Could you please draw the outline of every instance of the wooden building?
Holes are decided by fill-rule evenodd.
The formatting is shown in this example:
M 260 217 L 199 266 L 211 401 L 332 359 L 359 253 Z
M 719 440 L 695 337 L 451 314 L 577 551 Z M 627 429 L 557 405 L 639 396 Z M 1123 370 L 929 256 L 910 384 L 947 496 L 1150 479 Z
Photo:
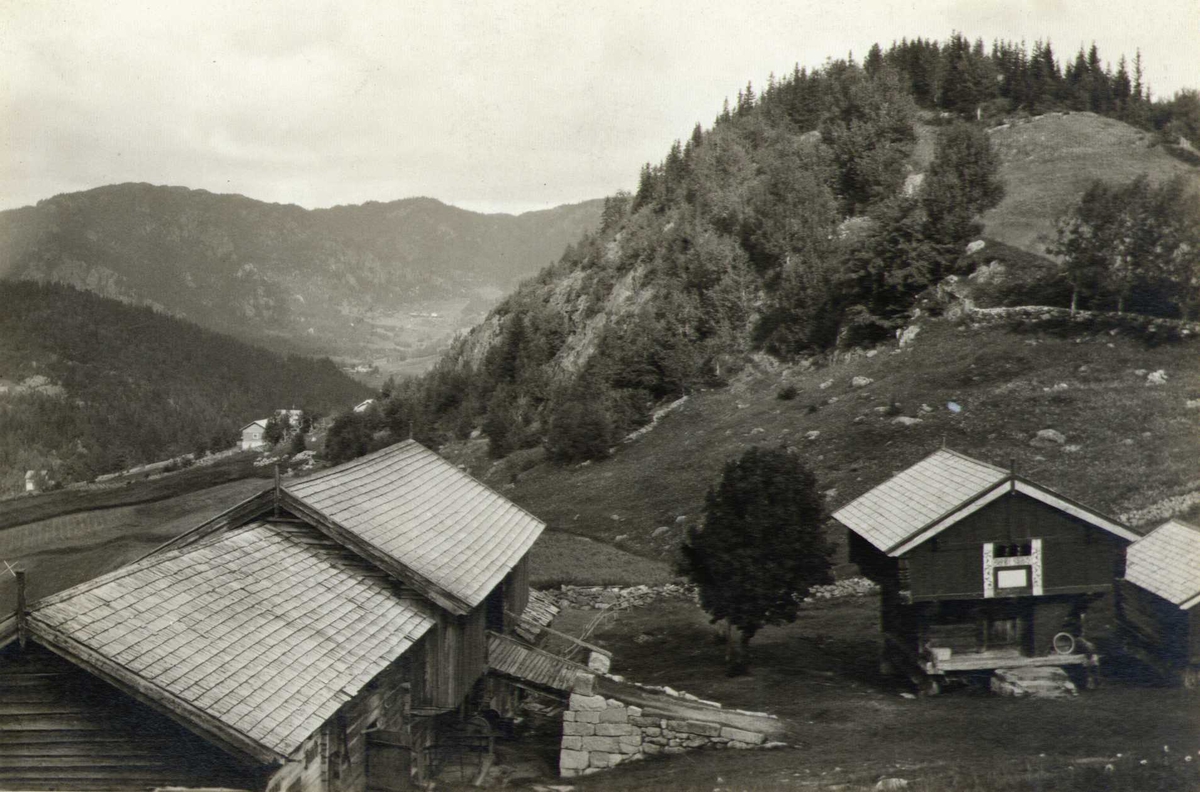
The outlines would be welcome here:
M 483 694 L 489 636 L 510 633 L 528 598 L 528 552 L 544 526 L 535 518 L 419 444 L 407 441 L 309 478 L 267 490 L 124 568 L 32 604 L 0 623 L 0 789 L 147 789 L 157 787 L 220 787 L 277 792 L 407 789 L 428 770 L 448 729 L 467 716 Z
M 250 422 L 241 429 L 241 436 L 240 447 L 242 451 L 251 450 L 255 450 L 266 446 L 265 433 L 267 423 L 267 419 L 261 419 Z
M 832 515 L 849 529 L 850 560 L 881 587 L 885 668 L 904 671 L 932 692 L 947 673 L 984 671 L 1032 665 L 1093 666 L 1099 661 L 1089 636 L 1110 632 L 1113 621 L 1112 595 L 1115 579 L 1122 574 L 1125 546 L 1140 537 L 1125 525 L 1009 471 L 943 448 L 856 499 Z
M 1125 577 L 1119 588 L 1119 613 L 1129 649 L 1163 675 L 1190 688 L 1200 685 L 1200 545 L 1200 528 L 1174 518 L 1128 547 Z

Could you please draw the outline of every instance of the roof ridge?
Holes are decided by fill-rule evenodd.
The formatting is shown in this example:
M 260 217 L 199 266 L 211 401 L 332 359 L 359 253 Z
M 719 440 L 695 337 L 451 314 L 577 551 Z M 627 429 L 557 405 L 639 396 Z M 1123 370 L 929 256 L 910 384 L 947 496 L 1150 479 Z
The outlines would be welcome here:
M 294 482 L 295 485 L 302 485 L 322 479 L 336 473 L 343 473 L 395 453 L 408 446 L 414 445 L 425 450 L 429 450 L 415 440 L 409 438 L 332 467 L 326 469 Z M 290 488 L 285 485 L 282 489 L 286 490 Z
M 905 474 L 919 465 L 943 453 L 947 453 L 962 459 L 994 470 L 1007 476 L 1012 475 L 1010 471 L 980 460 L 950 448 L 942 446 L 896 472 L 880 483 L 868 489 L 833 513 L 832 517 L 847 508 L 862 498 Z M 954 509 L 961 507 L 962 501 Z
M 946 452 L 973 463 L 987 467 L 1009 475 L 1012 471 L 991 463 L 968 455 L 955 449 L 945 446 L 943 446 L 921 460 L 929 459 L 940 451 Z
M 1172 517 L 1152 530 L 1145 536 L 1148 536 L 1158 529 L 1173 523 L 1177 524 L 1198 534 L 1200 534 L 1200 526 L 1194 524 L 1185 520 L 1176 517 Z

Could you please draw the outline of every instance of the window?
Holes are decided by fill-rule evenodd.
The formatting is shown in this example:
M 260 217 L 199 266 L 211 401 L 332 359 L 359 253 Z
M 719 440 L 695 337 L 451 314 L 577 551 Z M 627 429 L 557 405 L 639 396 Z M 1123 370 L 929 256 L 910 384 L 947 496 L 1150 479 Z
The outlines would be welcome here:
M 1015 568 L 1000 568 L 996 570 L 996 585 L 997 589 L 1009 589 L 1030 588 L 1030 571 L 1029 567 L 1017 567 Z
M 994 544 L 994 557 L 999 558 L 1007 558 L 1026 557 L 1032 554 L 1032 542 L 1026 542 L 1024 543 L 1000 544 Z
M 985 598 L 1021 596 L 1039 596 L 1043 594 L 1042 538 L 1006 542 L 984 542 L 982 549 L 982 561 L 983 593 Z

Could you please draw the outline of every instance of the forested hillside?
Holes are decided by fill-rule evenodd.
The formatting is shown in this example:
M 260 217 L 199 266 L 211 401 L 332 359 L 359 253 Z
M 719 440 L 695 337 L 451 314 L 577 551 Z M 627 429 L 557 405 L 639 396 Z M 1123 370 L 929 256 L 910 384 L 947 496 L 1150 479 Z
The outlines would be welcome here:
M 274 409 L 296 407 L 323 414 L 346 409 L 367 395 L 366 389 L 340 372 L 330 360 L 277 355 L 143 307 L 136 307 L 68 287 L 21 282 L 0 282 L 0 494 L 20 489 L 26 469 L 50 469 L 55 477 L 77 480 L 182 453 L 231 447 L 245 422 L 269 416 Z
M 1177 138 L 1195 139 L 1200 126 L 1200 106 L 1193 91 L 1155 103 L 1140 78 L 1140 55 L 1131 74 L 1123 58 L 1115 74 L 1094 51 L 1061 68 L 1048 43 L 985 46 L 956 35 L 943 44 L 920 40 L 872 50 L 863 64 L 840 60 L 769 81 L 760 94 L 749 84 L 707 130 L 698 125 L 688 139 L 674 144 L 661 164 L 644 166 L 637 191 L 606 199 L 600 227 L 506 300 L 423 380 L 389 387 L 377 412 L 341 419 L 331 439 L 334 458 L 352 456 L 391 436 L 416 435 L 433 443 L 481 428 L 495 457 L 538 444 L 560 463 L 602 457 L 615 441 L 647 422 L 655 406 L 697 389 L 725 384 L 752 352 L 787 359 L 878 342 L 906 325 L 917 310 L 938 313 L 957 292 L 938 288 L 951 276 L 968 276 L 1002 245 L 966 257 L 966 246 L 983 232 L 981 217 L 993 208 L 1003 218 L 1025 218 L 1033 185 L 1012 185 L 1018 205 L 1005 207 L 1005 170 L 1023 162 L 1033 113 L 1086 109 L 1147 127 L 1141 149 L 1157 146 L 1163 174 L 1193 171 Z M 1108 307 L 1117 279 L 1164 315 L 1180 315 L 1180 307 L 1163 297 L 1189 265 L 1189 245 L 1177 238 L 1178 272 L 1147 271 L 1088 283 L 1080 300 L 1091 307 Z M 1010 248 L 1034 282 L 1026 291 L 1009 285 L 1007 294 L 1067 304 L 1072 295 L 1069 273 L 1056 262 Z M 1039 234 L 1046 236 L 1071 207 L 1062 199 Z M 997 147 L 994 132 L 1021 126 Z M 1076 199 L 1087 184 L 1074 182 Z
M 473 304 L 489 306 L 516 282 L 554 260 L 596 222 L 600 206 L 597 201 L 518 215 L 487 215 L 466 211 L 426 198 L 312 210 L 180 187 L 122 184 L 53 197 L 30 207 L 0 213 L 0 277 L 65 283 L 125 301 L 153 305 L 203 326 L 275 348 L 367 358 L 380 340 L 426 342 L 455 330 L 450 313 Z M 411 311 L 440 314 L 444 321 L 426 330 L 427 339 L 394 337 Z

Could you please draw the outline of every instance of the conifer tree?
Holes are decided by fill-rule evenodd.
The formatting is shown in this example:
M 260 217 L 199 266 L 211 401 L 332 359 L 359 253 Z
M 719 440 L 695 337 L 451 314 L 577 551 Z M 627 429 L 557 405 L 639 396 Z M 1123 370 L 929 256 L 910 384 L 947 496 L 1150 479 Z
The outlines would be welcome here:
M 813 473 L 784 448 L 770 449 L 750 448 L 738 459 L 726 463 L 720 482 L 707 493 L 704 527 L 690 530 L 679 563 L 679 570 L 699 587 L 701 605 L 714 622 L 723 620 L 740 634 L 738 642 L 729 641 L 727 658 L 730 674 L 744 671 L 744 650 L 761 627 L 795 621 L 799 603 L 813 586 L 831 583 L 831 557 L 834 547 L 823 532 L 824 507 Z

